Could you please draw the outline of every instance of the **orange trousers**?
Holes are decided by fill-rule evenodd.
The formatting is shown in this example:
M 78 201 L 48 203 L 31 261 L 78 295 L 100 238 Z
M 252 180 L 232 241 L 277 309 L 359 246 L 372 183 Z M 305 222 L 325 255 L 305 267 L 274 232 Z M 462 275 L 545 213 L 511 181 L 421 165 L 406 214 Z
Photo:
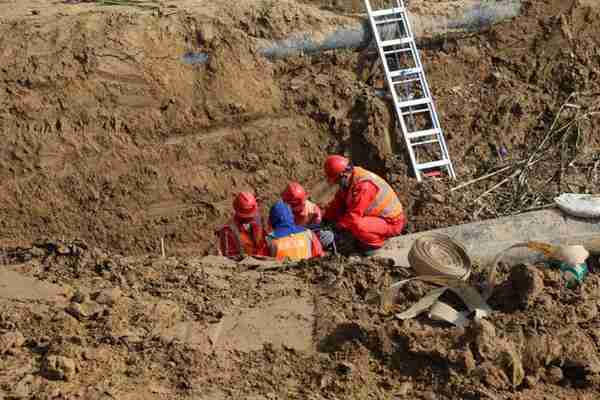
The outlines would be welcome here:
M 363 246 L 373 248 L 381 248 L 389 237 L 400 236 L 406 224 L 406 218 L 404 215 L 394 220 L 388 220 L 378 217 L 369 217 L 367 216 L 355 219 L 349 227 L 349 230 L 353 237 L 360 242 Z

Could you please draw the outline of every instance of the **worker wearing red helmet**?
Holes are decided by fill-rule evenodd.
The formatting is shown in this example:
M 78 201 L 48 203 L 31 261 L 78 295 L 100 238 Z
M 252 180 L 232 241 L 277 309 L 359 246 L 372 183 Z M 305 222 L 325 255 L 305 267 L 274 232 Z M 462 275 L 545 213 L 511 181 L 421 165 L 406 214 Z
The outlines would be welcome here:
M 325 211 L 324 220 L 335 222 L 338 229 L 349 231 L 355 239 L 359 241 L 363 250 L 368 251 L 376 250 L 384 245 L 385 240 L 391 237 L 400 235 L 405 225 L 406 221 L 402 205 L 393 189 L 384 179 L 373 173 L 362 168 L 353 166 L 347 158 L 337 155 L 331 155 L 326 159 L 324 168 L 328 181 L 332 184 L 338 184 L 340 188 L 334 198 Z
M 234 198 L 233 205 L 235 213 L 231 221 L 216 232 L 219 242 L 219 249 L 221 254 L 227 257 L 236 258 L 246 256 L 268 256 L 269 254 L 265 238 L 265 231 L 263 222 L 258 210 L 258 205 L 255 197 L 252 193 L 246 192 L 241 192 Z
M 282 194 L 281 199 L 288 204 L 292 210 L 294 215 L 295 224 L 301 226 L 321 224 L 322 214 L 319 206 L 307 199 L 307 194 L 302 185 L 296 182 L 290 182 Z

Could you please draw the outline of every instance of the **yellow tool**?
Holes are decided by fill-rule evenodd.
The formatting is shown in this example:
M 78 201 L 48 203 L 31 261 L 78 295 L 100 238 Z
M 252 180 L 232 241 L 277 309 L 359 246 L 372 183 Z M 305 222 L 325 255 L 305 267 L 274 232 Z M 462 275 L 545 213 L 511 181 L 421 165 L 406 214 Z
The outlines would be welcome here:
M 584 262 L 589 257 L 589 253 L 583 246 L 577 245 L 561 245 L 557 246 L 542 242 L 530 241 L 526 243 L 529 249 L 541 251 L 547 258 L 566 263 L 575 266 Z

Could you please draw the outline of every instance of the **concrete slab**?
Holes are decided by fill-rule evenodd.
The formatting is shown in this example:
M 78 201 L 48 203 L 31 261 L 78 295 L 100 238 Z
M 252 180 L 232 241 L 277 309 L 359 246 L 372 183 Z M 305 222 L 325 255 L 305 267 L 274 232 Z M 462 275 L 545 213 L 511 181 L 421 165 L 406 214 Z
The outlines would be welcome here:
M 408 253 L 414 241 L 421 236 L 431 233 L 440 233 L 451 237 L 464 245 L 474 263 L 481 265 L 488 265 L 499 252 L 517 243 L 531 240 L 542 241 L 558 244 L 582 244 L 593 254 L 600 251 L 600 220 L 584 219 L 572 217 L 563 213 L 557 209 L 548 209 L 513 216 L 461 225 L 394 238 L 389 240 L 385 247 L 385 253 L 395 260 L 397 265 L 408 266 Z M 506 261 L 524 260 L 534 261 L 540 257 L 534 253 L 518 249 L 507 255 Z

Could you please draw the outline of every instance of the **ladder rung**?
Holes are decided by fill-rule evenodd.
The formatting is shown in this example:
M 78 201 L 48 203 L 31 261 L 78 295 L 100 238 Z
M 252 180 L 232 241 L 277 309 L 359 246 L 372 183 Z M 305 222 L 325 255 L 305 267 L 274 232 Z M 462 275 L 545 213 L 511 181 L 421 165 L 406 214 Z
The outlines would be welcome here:
M 414 139 L 426 136 L 431 136 L 436 135 L 440 133 L 440 130 L 436 128 L 432 129 L 425 130 L 412 132 L 407 133 L 407 138 L 412 139 Z
M 411 142 L 411 146 L 416 146 L 428 144 L 436 143 L 440 142 L 436 139 L 430 139 L 432 140 L 428 140 L 412 143 Z
M 408 47 L 407 48 L 392 50 L 388 51 L 384 51 L 384 54 L 387 55 L 391 55 L 393 54 L 405 52 L 412 51 L 412 48 Z
M 381 25 L 386 24 L 399 22 L 403 22 L 404 24 L 404 18 L 400 17 L 402 18 L 396 18 L 379 20 L 375 21 L 376 25 Z
M 404 85 L 415 82 L 420 82 L 420 79 L 416 78 L 412 79 L 409 79 L 397 81 L 392 82 L 392 83 L 394 86 L 399 85 Z
M 405 44 L 412 42 L 413 39 L 411 37 L 407 37 L 405 38 L 388 40 L 384 41 L 381 42 L 381 47 L 395 46 Z
M 431 102 L 431 98 L 425 97 L 427 98 L 423 98 L 409 101 L 401 102 L 397 102 L 397 106 L 402 109 L 403 108 L 410 107 L 427 104 Z
M 417 164 L 416 167 L 419 170 L 431 169 L 432 168 L 441 167 L 449 165 L 449 160 L 445 159 L 443 160 L 435 161 L 421 164 Z
M 385 9 L 374 11 L 371 14 L 373 18 L 390 15 L 392 15 L 405 12 L 405 8 L 392 8 L 390 9 Z
M 420 113 L 428 112 L 428 113 L 430 112 L 429 108 L 422 108 L 424 109 L 419 109 L 406 112 L 403 112 L 402 115 L 403 117 L 412 115 Z
M 391 78 L 400 77 L 408 75 L 418 74 L 422 72 L 422 68 L 411 68 L 409 69 L 404 69 L 392 71 L 390 72 L 390 76 Z
M 365 1 L 370 23 L 384 69 L 386 82 L 392 96 L 397 117 L 396 126 L 401 132 L 408 147 L 410 158 L 417 180 L 421 181 L 423 176 L 430 176 L 434 174 L 440 174 L 445 167 L 451 178 L 455 179 L 455 172 L 449 156 L 442 130 L 439 126 L 438 118 L 420 59 L 418 50 L 410 26 L 408 13 L 402 1 L 395 2 L 396 7 L 373 10 L 369 0 Z M 436 144 L 440 147 L 441 153 L 438 160 L 419 163 L 416 159 L 417 146 Z M 417 113 L 419 121 L 423 118 L 430 119 L 430 128 L 417 127 L 416 117 Z M 414 68 L 408 59 L 412 57 Z

